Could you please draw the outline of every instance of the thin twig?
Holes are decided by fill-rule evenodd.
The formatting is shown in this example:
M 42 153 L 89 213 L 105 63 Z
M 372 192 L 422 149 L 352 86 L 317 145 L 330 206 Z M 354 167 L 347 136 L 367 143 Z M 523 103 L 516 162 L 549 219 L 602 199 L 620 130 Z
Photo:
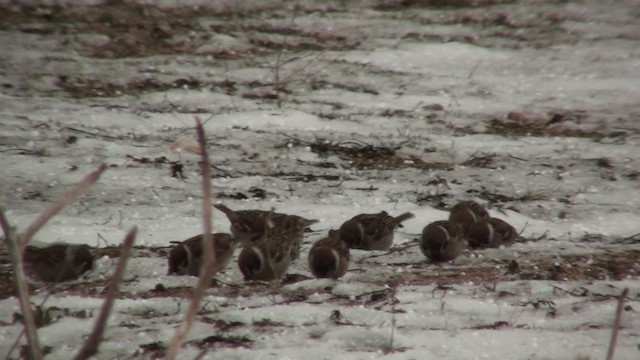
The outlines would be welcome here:
M 397 246 L 395 246 L 384 253 L 376 254 L 365 257 L 358 262 L 378 257 L 385 257 L 391 254 L 405 250 L 420 245 L 416 242 L 412 242 L 410 243 L 404 244 Z
M 469 75 L 467 75 L 467 79 L 471 79 L 478 68 L 478 65 L 479 67 L 481 62 L 482 64 L 482 61 L 478 61 L 474 67 L 473 67 L 469 73 Z
M 391 299 L 392 306 L 391 311 L 392 311 L 391 330 L 389 344 L 386 350 L 387 354 L 388 353 L 393 351 L 394 339 L 396 327 L 396 306 L 399 301 L 396 296 L 397 296 L 397 290 L 398 284 L 393 284 L 392 288 Z
M 5 240 L 8 241 L 9 239 L 9 234 L 12 233 L 12 228 L 8 220 L 5 215 L 4 209 L 2 205 L 0 205 L 0 227 L 2 228 L 5 235 Z
M 350 300 L 355 299 L 359 300 L 370 296 L 381 295 L 391 292 L 391 288 L 387 287 L 382 289 L 365 292 L 354 296 L 352 295 L 335 295 L 328 299 L 333 300 L 348 299 Z
M 528 221 L 526 221 L 521 230 L 518 234 L 517 232 L 517 239 L 525 239 L 522 236 L 522 235 L 528 226 Z
M 519 157 L 509 154 L 507 154 L 507 156 L 513 159 L 521 161 L 527 161 L 529 160 Z
M 117 137 L 115 137 L 108 135 L 97 134 L 89 131 L 76 128 L 72 127 L 64 127 L 60 130 L 68 130 L 80 133 L 86 134 L 91 136 L 117 140 Z
M 311 72 L 303 73 L 307 68 L 311 67 L 314 63 L 320 56 L 324 55 L 324 52 L 320 52 L 320 53 L 313 57 L 315 58 L 309 60 L 298 67 L 291 70 L 288 76 L 283 79 L 281 79 L 281 83 L 287 84 L 294 83 L 294 78 L 300 74 L 304 74 L 304 78 L 300 81 L 306 80 L 318 74 L 323 71 L 331 65 L 330 60 L 323 65 Z M 306 59 L 301 58 L 289 59 L 292 60 L 299 60 L 301 61 Z
M 444 93 L 448 95 L 450 99 L 444 111 L 442 121 L 446 120 L 450 111 L 450 110 L 453 106 L 454 105 L 458 105 L 456 106 L 460 107 L 460 103 L 459 103 L 455 94 L 453 93 L 449 94 L 448 90 L 444 89 Z
M 339 182 L 337 184 L 333 184 L 327 185 L 325 186 L 331 188 L 336 188 L 341 187 L 345 180 L 343 179 L 345 178 L 341 178 Z
M 520 236 L 523 234 L 526 229 L 528 225 L 528 221 L 526 221 L 521 230 L 517 235 Z
M 171 360 L 175 359 L 179 350 L 183 343 L 193 324 L 194 318 L 199 310 L 202 299 L 213 275 L 216 264 L 216 260 L 214 256 L 214 246 L 211 246 L 212 220 L 213 213 L 212 208 L 212 199 L 211 178 L 208 153 L 206 146 L 206 139 L 203 126 L 199 119 L 196 117 L 196 128 L 201 151 L 202 163 L 202 181 L 203 201 L 202 205 L 203 227 L 203 236 L 204 260 L 200 270 L 200 274 L 189 305 L 185 318 L 173 337 L 165 358 Z
M 551 286 L 554 290 L 554 294 L 555 292 L 555 291 L 559 291 L 562 293 L 577 297 L 584 297 L 588 296 L 590 292 L 586 288 L 582 287 L 582 293 L 578 293 L 574 291 L 566 290 L 562 288 L 557 286 L 551 285 Z
M 224 282 L 218 279 L 215 278 L 211 281 L 217 285 L 215 286 L 219 286 L 219 284 L 220 284 L 231 287 L 236 288 L 241 288 L 245 287 L 241 285 Z
M 612 242 L 613 244 L 624 243 L 625 243 L 630 240 L 633 240 L 640 235 L 640 233 L 637 233 L 630 236 L 620 239 L 616 240 Z
M 35 323 L 30 301 L 30 297 L 27 280 L 23 265 L 23 247 L 20 246 L 20 240 L 17 235 L 15 227 L 11 226 L 4 213 L 4 209 L 0 205 L 0 225 L 4 232 L 6 241 L 11 255 L 10 257 L 14 272 L 15 285 L 18 291 L 19 298 L 24 324 L 24 329 L 27 338 L 27 342 L 32 359 L 37 360 L 43 359 L 37 332 L 37 328 Z
M 221 172 L 227 177 L 232 178 L 235 176 L 228 171 L 223 169 L 218 166 L 214 165 L 211 165 L 211 169 L 212 168 Z M 236 171 L 236 172 L 242 174 L 240 175 L 244 175 L 244 173 L 240 171 Z
M 207 353 L 208 353 L 208 349 L 205 348 L 200 351 L 193 360 L 202 360 Z
M 7 353 L 5 357 L 5 360 L 7 360 L 12 359 L 11 355 L 17 346 L 20 340 L 25 333 L 25 329 L 23 328 L 19 335 L 16 338 L 14 342 Z M 44 305 L 51 295 L 51 291 L 48 291 L 46 295 L 43 300 L 42 300 L 38 306 L 42 309 Z
M 33 154 L 37 152 L 37 150 L 21 148 L 20 147 L 16 147 L 14 148 L 9 148 L 1 150 L 0 149 L 0 153 L 2 153 L 12 151 L 21 151 L 25 153 L 26 154 Z
M 624 306 L 624 302 L 629 293 L 629 288 L 625 288 L 622 293 L 619 297 L 613 325 L 611 337 L 606 360 L 613 360 L 614 353 L 621 322 L 622 312 Z
M 360 191 L 376 191 L 380 189 L 377 187 L 373 187 L 373 185 L 370 185 L 370 186 L 366 188 L 364 187 L 358 187 L 353 189 L 353 190 Z
M 276 63 L 274 67 L 274 89 L 277 95 L 277 105 L 279 109 L 282 105 L 282 101 L 280 97 L 280 94 L 283 89 L 282 86 L 280 73 L 282 65 L 283 67 L 282 60 L 283 53 L 285 50 L 286 34 L 282 35 L 281 47 L 276 55 Z M 293 10 L 292 15 L 290 22 L 289 27 L 293 27 L 295 23 L 296 18 L 298 14 L 298 5 L 297 1 L 293 6 Z
M 278 131 L 273 133 L 276 134 L 281 135 L 288 138 L 299 142 L 306 145 L 310 145 L 313 143 L 311 142 L 294 137 L 285 133 L 281 131 Z
M 8 360 L 13 359 L 11 356 L 11 355 L 17 346 L 20 340 L 24 334 L 25 333 L 25 329 L 23 328 L 19 335 L 17 337 L 7 353 L 4 359 L 4 360 Z
M 419 106 L 423 104 L 423 101 L 419 101 L 411 110 L 410 112 L 415 112 L 419 107 Z
M 102 306 L 101 311 L 96 321 L 92 332 L 74 359 L 76 360 L 87 359 L 91 357 L 97 353 L 110 314 L 117 295 L 119 286 L 125 270 L 137 232 L 137 228 L 135 225 L 127 234 L 123 242 L 119 257 L 113 276 L 108 289 L 106 298 Z
M 88 175 L 81 181 L 75 185 L 75 187 L 64 195 L 38 216 L 38 218 L 29 225 L 20 238 L 19 249 L 23 249 L 36 232 L 46 224 L 50 219 L 61 211 L 65 207 L 87 192 L 97 181 L 101 175 L 108 167 L 103 163 L 98 169 Z

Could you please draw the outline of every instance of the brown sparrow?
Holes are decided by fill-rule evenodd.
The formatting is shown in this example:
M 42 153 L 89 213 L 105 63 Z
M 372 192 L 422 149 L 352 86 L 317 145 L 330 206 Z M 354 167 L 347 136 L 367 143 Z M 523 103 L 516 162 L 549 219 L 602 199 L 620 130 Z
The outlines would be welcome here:
M 351 249 L 376 250 L 385 250 L 389 249 L 393 241 L 394 230 L 403 222 L 414 217 L 413 213 L 407 212 L 395 217 L 390 216 L 387 212 L 383 211 L 375 214 L 361 214 L 354 217 L 342 224 L 339 230 L 340 236 L 348 245 Z
M 231 224 L 230 229 L 231 233 L 243 243 L 255 243 L 257 239 L 262 238 L 267 228 L 279 229 L 276 232 L 286 233 L 286 238 L 292 240 L 291 253 L 291 261 L 295 261 L 299 258 L 300 250 L 304 232 L 311 224 L 318 222 L 318 220 L 311 220 L 295 215 L 279 213 L 273 211 L 253 210 L 244 210 L 234 211 L 222 204 L 217 204 L 213 206 L 223 212 L 227 217 Z
M 453 260 L 465 249 L 465 244 L 462 227 L 458 224 L 445 220 L 436 221 L 428 225 L 423 229 L 420 242 L 420 250 L 427 258 L 434 262 L 441 262 Z
M 515 228 L 501 219 L 495 218 L 487 218 L 476 222 L 471 225 L 468 230 L 466 236 L 469 242 L 469 246 L 475 249 L 488 248 L 498 248 L 501 246 L 510 246 L 514 241 L 518 234 Z
M 171 250 L 168 257 L 168 274 L 199 276 L 201 266 L 204 260 L 204 249 L 202 245 L 203 233 L 192 237 L 177 244 Z M 235 238 L 228 234 L 222 233 L 216 233 L 211 235 L 211 243 L 214 247 L 215 265 L 214 273 L 218 272 L 227 266 L 232 256 L 238 242 Z
M 241 241 L 245 241 L 261 237 L 266 229 L 265 225 L 271 225 L 275 227 L 288 227 L 293 232 L 299 233 L 300 241 L 302 238 L 302 233 L 312 224 L 318 222 L 318 220 L 311 220 L 295 215 L 282 214 L 271 211 L 255 210 L 241 210 L 235 211 L 222 204 L 215 204 L 214 207 L 223 212 L 231 223 L 230 228 L 232 235 Z M 270 214 L 270 221 L 265 221 L 267 214 Z
M 331 278 L 336 279 L 343 276 L 346 272 L 348 268 L 350 255 L 348 246 L 340 237 L 339 231 L 335 230 L 329 230 L 328 236 L 316 242 L 311 248 L 308 255 L 308 262 L 311 273 L 318 278 Z
M 280 279 L 288 269 L 295 256 L 299 256 L 300 241 L 293 229 L 298 229 L 290 224 L 297 221 L 283 222 L 284 226 L 279 226 L 270 220 L 273 213 L 268 213 L 263 219 L 264 224 L 261 227 L 265 229 L 260 236 L 254 236 L 243 241 L 243 248 L 238 259 L 238 266 L 243 275 L 246 280 L 259 280 L 268 281 Z
M 244 246 L 238 258 L 238 265 L 241 272 L 246 280 L 259 280 L 268 281 L 280 279 L 287 271 L 292 261 L 291 254 L 291 241 L 281 236 L 287 236 L 283 234 L 279 235 L 268 229 L 269 234 L 265 239 L 250 245 Z
M 26 246 L 24 252 L 23 258 L 27 267 L 27 271 L 38 279 L 44 282 L 61 282 L 74 279 L 93 268 L 93 263 L 94 259 L 89 246 L 85 244 L 80 245 L 60 244 L 53 244 L 45 247 Z
M 458 203 L 451 208 L 449 217 L 449 221 L 462 225 L 462 226 L 466 232 L 470 226 L 478 220 L 488 218 L 489 216 L 488 212 L 483 206 L 476 202 L 471 200 L 469 201 L 463 201 Z

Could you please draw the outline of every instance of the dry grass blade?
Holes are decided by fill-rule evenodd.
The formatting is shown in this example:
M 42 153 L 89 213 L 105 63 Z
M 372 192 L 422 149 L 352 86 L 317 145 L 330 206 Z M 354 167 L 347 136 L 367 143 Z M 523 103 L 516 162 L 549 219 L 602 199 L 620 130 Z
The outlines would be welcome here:
M 97 319 L 93 330 L 89 337 L 85 342 L 83 346 L 74 359 L 77 360 L 90 358 L 97 353 L 107 322 L 117 295 L 119 286 L 126 267 L 137 232 L 137 227 L 134 226 L 127 234 L 123 242 L 118 262 L 108 289 L 107 296 L 102 306 L 101 311 Z
M 206 354 L 207 354 L 208 350 L 209 349 L 202 349 L 196 356 L 193 360 L 199 360 L 203 359 Z
M 283 66 L 282 59 L 284 49 L 284 45 L 286 42 L 286 35 L 283 35 L 281 45 L 283 45 L 276 55 L 276 63 L 274 67 L 274 89 L 278 95 L 277 100 L 277 106 L 280 108 L 282 104 L 282 100 L 280 97 L 280 93 L 284 88 L 281 79 L 281 67 Z M 296 18 L 298 14 L 298 3 L 296 2 L 293 6 L 292 11 L 292 15 L 289 26 L 290 28 L 294 25 Z
M 11 355 L 15 349 L 18 345 L 21 339 L 25 332 L 24 328 L 16 338 L 13 344 L 12 344 L 5 357 L 4 360 L 10 360 L 12 359 Z
M 11 253 L 11 260 L 14 271 L 15 281 L 19 296 L 22 313 L 24 318 L 25 328 L 29 350 L 33 359 L 42 359 L 42 355 L 38 339 L 37 332 L 33 315 L 31 308 L 27 279 L 24 272 L 22 256 L 24 248 L 36 232 L 49 220 L 58 213 L 66 206 L 88 191 L 97 181 L 107 167 L 103 164 L 95 171 L 89 174 L 70 191 L 40 214 L 36 220 L 32 222 L 22 235 L 17 235 L 15 229 L 11 227 L 2 209 L 0 209 L 0 224 L 4 230 L 6 239 Z
M 620 327 L 622 312 L 624 306 L 624 302 L 627 297 L 629 293 L 629 288 L 625 288 L 622 293 L 618 299 L 618 302 L 614 321 L 612 331 L 610 342 L 607 355 L 607 360 L 613 360 L 618 334 Z
M 195 317 L 199 309 L 201 301 L 210 283 L 215 265 L 214 248 L 210 246 L 212 229 L 212 203 L 211 178 L 208 154 L 206 147 L 206 139 L 203 127 L 200 120 L 196 117 L 196 129 L 201 150 L 202 162 L 202 178 L 203 202 L 202 206 L 203 228 L 204 261 L 201 268 L 199 278 L 193 293 L 191 301 L 185 317 L 182 323 L 176 332 L 172 340 L 166 355 L 166 359 L 175 359 L 179 350 L 191 328 Z
M 95 171 L 89 174 L 70 191 L 68 192 L 38 216 L 38 218 L 29 225 L 20 238 L 20 249 L 23 249 L 36 232 L 65 207 L 87 192 L 97 181 L 101 175 L 108 167 L 104 164 Z
M 24 270 L 22 256 L 22 247 L 19 246 L 19 241 L 17 237 L 15 228 L 10 225 L 2 207 L 0 207 L 0 224 L 4 232 L 10 253 L 11 262 L 14 270 L 14 276 L 16 287 L 18 291 L 20 305 L 24 321 L 24 329 L 27 337 L 27 341 L 32 360 L 37 360 L 42 359 L 42 354 L 37 333 L 37 328 L 35 323 L 30 301 L 30 298 L 27 279 Z
M 391 288 L 391 311 L 392 315 L 391 326 L 391 330 L 389 342 L 388 347 L 383 352 L 387 353 L 393 352 L 394 348 L 394 340 L 396 328 L 396 306 L 399 301 L 397 297 L 397 292 L 398 284 L 393 284 Z
M 4 210 L 4 206 L 3 208 L 0 204 L 0 228 L 1 226 L 5 235 L 5 240 L 9 240 L 9 234 L 13 233 L 11 232 L 12 228 L 6 216 Z

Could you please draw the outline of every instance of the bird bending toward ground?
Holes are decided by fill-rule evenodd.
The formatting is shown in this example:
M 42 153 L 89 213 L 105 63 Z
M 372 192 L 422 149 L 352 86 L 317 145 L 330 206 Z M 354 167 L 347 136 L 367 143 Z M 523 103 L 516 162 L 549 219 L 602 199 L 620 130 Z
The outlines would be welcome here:
M 291 223 L 299 223 L 295 220 L 281 221 L 271 221 L 271 216 L 276 213 L 268 213 L 263 219 L 264 224 L 260 226 L 265 230 L 258 236 L 254 236 L 243 241 L 243 248 L 238 259 L 238 266 L 243 275 L 246 280 L 259 280 L 268 281 L 280 279 L 287 271 L 292 261 L 296 259 L 299 254 L 301 235 L 300 227 Z
M 470 201 L 463 201 L 458 203 L 451 208 L 449 217 L 449 221 L 460 224 L 463 228 L 466 232 L 470 226 L 477 221 L 481 219 L 485 219 L 489 217 L 487 210 L 481 205 L 474 201 L 468 200 Z
M 171 250 L 168 257 L 168 274 L 199 276 L 201 267 L 204 260 L 203 233 L 192 237 L 177 244 Z M 215 265 L 214 274 L 225 268 L 231 259 L 234 251 L 239 241 L 232 236 L 224 233 L 216 233 L 211 235 L 211 245 L 214 249 Z
M 454 259 L 463 252 L 466 246 L 464 240 L 462 227 L 458 224 L 446 220 L 442 220 L 431 223 L 423 229 L 420 242 L 420 250 L 427 258 L 433 262 L 440 262 L 449 261 Z
M 498 248 L 502 246 L 510 246 L 514 241 L 518 235 L 518 234 L 514 227 L 502 220 L 497 218 L 487 218 L 473 223 L 468 230 L 466 235 L 470 247 L 475 249 L 488 248 Z
M 339 231 L 335 230 L 329 230 L 327 237 L 317 241 L 312 247 L 309 252 L 308 259 L 309 268 L 312 274 L 318 278 L 331 278 L 335 279 L 341 277 L 347 272 L 349 263 L 349 247 L 340 237 Z
M 342 224 L 339 230 L 340 236 L 347 244 L 351 249 L 374 250 L 385 250 L 389 249 L 393 241 L 394 231 L 403 222 L 414 217 L 414 213 L 406 212 L 396 217 L 390 216 L 387 212 L 383 211 L 375 214 L 362 214 L 355 216 Z
M 78 278 L 79 276 L 92 269 L 94 259 L 89 246 L 85 244 L 80 245 L 62 244 L 53 244 L 45 247 L 26 246 L 24 252 L 23 258 L 27 267 L 27 271 L 38 279 L 44 282 L 61 282 Z
M 300 239 L 303 233 L 311 224 L 318 222 L 318 220 L 310 220 L 296 215 L 292 215 L 274 212 L 273 210 L 269 211 L 259 210 L 233 210 L 222 204 L 215 204 L 214 207 L 224 213 L 230 222 L 230 230 L 233 236 L 237 238 L 241 241 L 245 241 L 254 238 L 261 237 L 265 230 L 265 225 L 285 226 L 300 233 Z M 270 220 L 269 222 L 264 221 L 268 213 Z

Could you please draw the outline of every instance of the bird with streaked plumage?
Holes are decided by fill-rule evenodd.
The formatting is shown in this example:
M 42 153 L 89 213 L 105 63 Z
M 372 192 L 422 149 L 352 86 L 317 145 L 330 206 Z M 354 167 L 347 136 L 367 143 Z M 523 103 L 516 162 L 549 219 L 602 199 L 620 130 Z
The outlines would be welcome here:
M 44 247 L 26 246 L 24 251 L 23 258 L 26 266 L 26 270 L 28 274 L 43 282 L 61 282 L 76 279 L 93 268 L 94 258 L 90 247 L 85 244 L 78 245 L 72 244 L 52 244 Z
M 311 273 L 318 278 L 331 278 L 336 279 L 341 277 L 347 272 L 349 264 L 350 254 L 348 245 L 341 239 L 339 231 L 335 230 L 329 230 L 327 236 L 315 242 L 311 248 L 308 255 L 308 263 Z
M 171 250 L 168 257 L 168 275 L 184 275 L 199 276 L 202 264 L 204 260 L 203 234 L 194 236 L 175 245 Z M 231 235 L 223 233 L 215 233 L 211 235 L 210 243 L 214 250 L 215 263 L 214 274 L 222 270 L 227 266 L 231 259 L 239 241 Z
M 460 224 L 465 232 L 467 231 L 472 224 L 481 219 L 489 218 L 489 214 L 485 207 L 474 201 L 469 200 L 467 201 L 462 201 L 458 203 L 451 208 L 448 220 L 454 223 Z
M 476 222 L 471 225 L 466 234 L 468 241 L 470 247 L 475 249 L 490 248 L 498 248 L 502 246 L 511 246 L 515 240 L 519 236 L 515 228 L 503 220 L 496 218 L 487 218 Z
M 447 220 L 440 220 L 429 224 L 423 228 L 419 245 L 421 251 L 427 258 L 433 262 L 443 262 L 450 261 L 456 258 L 465 250 L 466 246 L 464 235 L 464 231 L 461 225 Z
M 401 226 L 401 223 L 415 217 L 413 213 L 407 212 L 395 217 L 391 216 L 387 212 L 383 211 L 379 213 L 357 215 L 343 223 L 339 230 L 340 236 L 347 244 L 351 249 L 374 250 L 388 250 L 391 246 L 393 242 L 394 232 L 397 227 Z
M 214 207 L 224 213 L 230 223 L 230 231 L 232 235 L 241 241 L 245 241 L 262 236 L 266 229 L 266 225 L 270 224 L 277 227 L 287 227 L 301 240 L 304 232 L 311 225 L 319 221 L 314 219 L 307 219 L 301 216 L 278 213 L 273 210 L 268 211 L 260 210 L 233 210 L 222 204 L 215 204 Z M 264 221 L 268 214 L 270 221 Z
M 272 211 L 254 221 L 263 221 L 261 225 L 254 224 L 253 229 L 259 228 L 264 229 L 261 234 L 253 230 L 253 235 L 242 240 L 243 247 L 238 258 L 238 267 L 246 280 L 252 280 L 271 281 L 280 279 L 287 271 L 291 263 L 299 257 L 302 237 L 304 231 L 308 225 L 308 220 L 298 217 L 281 216 Z M 273 220 L 274 215 L 278 220 Z

